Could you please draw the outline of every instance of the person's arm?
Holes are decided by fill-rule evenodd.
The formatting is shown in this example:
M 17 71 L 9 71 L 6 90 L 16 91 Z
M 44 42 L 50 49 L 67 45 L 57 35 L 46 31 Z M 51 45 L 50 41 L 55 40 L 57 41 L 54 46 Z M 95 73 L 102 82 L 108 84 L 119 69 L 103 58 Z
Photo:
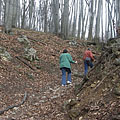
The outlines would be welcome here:
M 94 60 L 94 58 L 92 52 L 90 50 L 90 57 L 92 60 L 93 62 Z
M 69 53 L 69 62 L 72 63 L 76 63 L 78 62 L 73 60 L 71 55 Z

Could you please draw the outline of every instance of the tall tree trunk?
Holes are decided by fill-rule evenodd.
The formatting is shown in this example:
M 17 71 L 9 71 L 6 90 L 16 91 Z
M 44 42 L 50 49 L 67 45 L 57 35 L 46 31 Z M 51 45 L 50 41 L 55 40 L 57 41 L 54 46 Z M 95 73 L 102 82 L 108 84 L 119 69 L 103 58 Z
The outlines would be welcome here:
M 78 26 L 78 33 L 77 37 L 80 38 L 80 35 L 81 27 L 82 25 L 82 29 L 84 26 L 85 25 L 81 24 L 83 19 L 83 1 L 81 0 L 79 0 L 79 13 Z
M 11 31 L 12 27 L 12 23 L 13 9 L 13 0 L 6 0 L 6 2 L 5 6 L 6 4 L 5 9 L 6 7 L 5 12 L 5 32 L 8 33 Z
M 21 24 L 20 19 L 21 21 L 21 11 L 20 4 L 20 0 L 17 0 L 17 27 L 19 27 L 20 29 Z
M 54 28 L 54 32 L 57 36 L 58 33 L 59 27 L 59 0 L 53 0 L 53 12 L 52 10 L 53 14 L 53 18 Z
M 62 37 L 65 39 L 69 38 L 68 37 L 68 30 L 69 16 L 69 0 L 64 0 L 64 8 L 62 16 L 62 21 L 61 26 L 62 28 L 61 29 Z
M 33 0 L 29 0 L 29 26 L 30 30 L 32 27 L 32 23 L 33 13 L 34 1 Z
M 78 0 L 77 0 L 74 5 L 74 12 L 73 23 L 72 32 L 72 36 L 75 37 L 76 35 L 76 26 L 77 22 L 75 21 L 77 21 L 77 17 L 78 5 Z
M 18 0 L 13 0 L 13 10 L 12 23 L 12 27 L 16 27 L 17 25 L 17 4 Z
M 98 3 L 97 17 L 96 20 L 95 33 L 95 38 L 96 42 L 98 42 L 100 37 L 100 33 L 99 35 L 100 31 L 100 19 L 101 13 L 100 15 L 101 9 L 102 4 L 101 6 L 101 0 L 99 0 Z M 102 22 L 101 24 L 103 24 Z
M 48 22 L 47 22 L 48 10 L 47 12 L 48 6 L 48 0 L 46 0 L 44 3 L 44 32 L 47 32 L 47 28 Z
M 86 32 L 85 32 L 85 29 L 86 29 L 86 24 L 85 23 L 87 23 L 85 22 L 86 16 L 87 16 L 87 18 L 88 18 L 88 14 L 86 15 L 87 4 L 84 10 L 85 11 L 83 18 L 82 18 L 82 33 L 81 33 L 81 39 L 85 40 L 85 34 Z M 88 19 L 87 19 L 88 20 Z M 79 28 L 78 29 L 79 29 Z
M 2 20 L 1 20 L 2 8 L 2 0 L 0 0 L 0 25 L 1 23 Z
M 117 10 L 116 14 L 116 18 L 117 26 L 120 26 L 120 0 L 116 0 L 116 12 Z
M 93 6 L 94 2 L 93 1 L 95 0 L 91 0 L 90 9 L 90 20 L 89 18 L 90 22 L 89 30 L 88 33 L 89 31 L 88 35 L 88 39 L 91 40 L 92 40 L 93 36 L 92 37 L 93 27 L 93 21 L 94 17 L 93 10 Z
M 25 28 L 25 19 L 26 7 L 26 0 L 21 1 L 24 3 L 22 3 L 23 5 L 23 11 L 22 14 L 23 12 L 22 17 L 21 24 L 21 28 Z

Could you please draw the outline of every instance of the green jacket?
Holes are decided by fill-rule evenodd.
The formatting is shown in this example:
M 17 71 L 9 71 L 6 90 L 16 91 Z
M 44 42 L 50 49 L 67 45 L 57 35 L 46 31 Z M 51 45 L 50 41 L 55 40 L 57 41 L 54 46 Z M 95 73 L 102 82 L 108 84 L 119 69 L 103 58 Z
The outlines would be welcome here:
M 68 53 L 62 53 L 60 56 L 60 61 L 59 59 L 60 64 L 60 68 L 66 67 L 64 68 L 70 68 L 71 70 L 71 64 L 69 63 L 75 63 L 75 61 L 73 61 L 71 55 Z

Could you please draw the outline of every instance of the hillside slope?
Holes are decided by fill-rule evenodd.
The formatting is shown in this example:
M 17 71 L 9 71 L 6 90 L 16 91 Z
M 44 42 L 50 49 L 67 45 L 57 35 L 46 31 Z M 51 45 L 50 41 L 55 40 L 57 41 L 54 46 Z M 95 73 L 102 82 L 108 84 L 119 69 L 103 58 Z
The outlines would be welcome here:
M 74 73 L 81 74 L 83 73 L 83 67 L 82 54 L 85 49 L 84 44 L 79 41 L 76 42 L 71 40 L 67 40 L 65 41 L 51 34 L 47 34 L 38 32 L 30 31 L 19 29 L 13 29 L 13 35 L 8 35 L 0 32 L 0 90 L 0 115 L 1 113 L 0 119 L 4 120 L 9 118 L 17 120 L 66 120 L 67 113 L 62 109 L 64 102 L 75 97 L 74 92 L 74 86 L 75 82 L 81 81 L 81 78 L 74 76 Z M 61 83 L 61 72 L 59 68 L 59 56 L 65 47 L 71 54 L 74 60 L 78 61 L 78 65 L 72 65 L 72 71 L 73 71 L 72 75 L 73 85 L 62 88 Z M 36 55 L 35 60 L 29 60 L 25 58 L 24 53 L 26 49 L 36 51 Z M 19 105 L 19 107 L 12 107 L 15 105 Z M 8 107 L 11 108 L 8 111 Z M 24 38 L 25 44 L 23 41 Z M 20 105 L 18 104 L 23 103 Z
M 69 120 L 106 120 L 119 119 L 119 80 L 120 76 L 119 61 L 119 57 L 120 51 L 114 45 L 113 42 L 120 39 L 116 39 L 110 40 L 109 44 L 101 54 L 96 50 L 96 46 L 89 44 L 89 45 L 85 42 L 78 40 L 63 40 L 54 35 L 38 32 L 19 29 L 13 29 L 13 35 L 8 35 L 0 32 L 0 97 L 0 119 L 5 120 Z M 78 60 L 78 64 L 72 65 L 72 84 L 65 87 L 61 87 L 61 72 L 59 68 L 59 56 L 65 47 L 67 48 L 74 60 Z M 85 82 L 81 89 L 78 89 L 81 84 L 83 81 L 83 75 L 84 67 L 82 57 L 84 51 L 86 47 L 90 47 L 94 53 L 96 57 L 95 67 L 89 71 L 88 78 L 89 76 L 89 80 Z M 29 50 L 30 54 L 35 53 L 32 59 L 25 55 L 25 50 Z M 78 90 L 76 95 L 75 92 L 76 89 Z M 5 109 L 9 107 L 9 110 Z M 25 42 L 22 41 L 25 40 Z
M 90 70 L 88 74 L 89 80 L 84 79 L 80 83 L 76 85 L 75 89 L 77 92 L 77 96 L 72 101 L 68 102 L 66 106 L 65 107 L 68 113 L 70 118 L 73 120 L 120 120 L 120 75 L 120 38 L 113 38 L 109 40 L 106 46 L 104 48 L 99 58 L 92 69 Z M 87 82 L 83 82 L 83 81 L 86 81 Z

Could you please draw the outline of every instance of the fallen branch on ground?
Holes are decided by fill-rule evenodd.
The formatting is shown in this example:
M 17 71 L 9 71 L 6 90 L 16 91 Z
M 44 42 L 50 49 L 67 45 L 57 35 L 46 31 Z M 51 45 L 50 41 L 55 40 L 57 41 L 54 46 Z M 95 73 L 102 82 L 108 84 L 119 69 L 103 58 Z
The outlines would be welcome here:
M 10 110 L 8 109 L 13 109 L 14 107 L 18 107 L 22 105 L 23 103 L 24 105 L 24 103 L 27 98 L 27 92 L 25 92 L 24 97 L 21 103 L 20 103 L 16 105 L 9 106 L 3 110 L 0 111 L 0 115 L 2 115 L 4 112 Z
M 33 70 L 35 70 L 32 66 L 23 60 L 18 56 L 15 57 L 26 65 Z
M 46 43 L 39 40 L 39 41 L 33 38 L 29 37 L 27 37 L 27 38 L 39 43 L 43 44 L 44 45 L 48 45 Z

